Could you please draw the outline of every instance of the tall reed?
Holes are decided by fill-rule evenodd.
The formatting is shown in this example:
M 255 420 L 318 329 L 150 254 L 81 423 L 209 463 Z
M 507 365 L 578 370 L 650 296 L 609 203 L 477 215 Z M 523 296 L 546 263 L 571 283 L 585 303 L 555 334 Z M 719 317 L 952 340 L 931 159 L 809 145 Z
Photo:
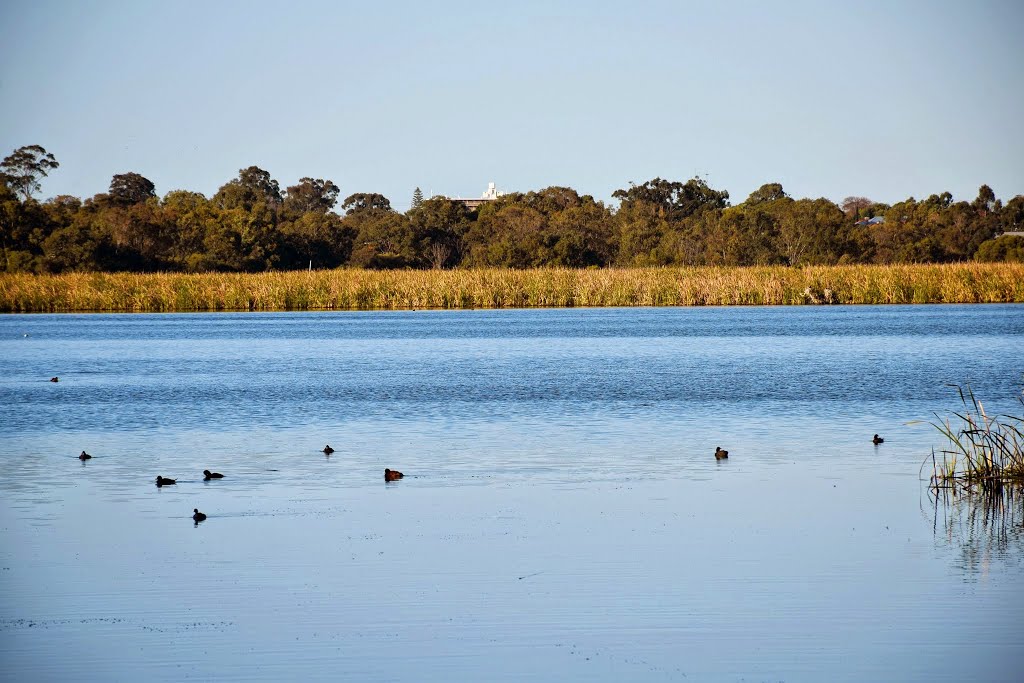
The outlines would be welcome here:
M 243 274 L 221 273 L 186 274 L 72 273 L 57 275 L 0 274 L 0 312 L 173 311 L 432 309 L 554 307 L 756 305 L 956 303 L 991 303 L 1024 302 L 1024 264 L 1007 263 L 924 265 L 717 268 L 713 267 L 573 269 L 553 268 L 530 270 L 491 269 L 430 271 L 374 271 L 350 269 Z
M 962 406 L 962 412 L 954 412 L 952 417 L 940 418 L 932 425 L 947 439 L 947 446 L 937 453 L 931 452 L 933 474 L 929 480 L 935 489 L 964 489 L 999 490 L 1006 483 L 1024 484 L 1024 416 L 998 415 L 993 417 L 987 413 L 982 402 L 975 396 L 971 388 L 956 387 Z M 1024 397 L 1019 397 L 1023 407 Z

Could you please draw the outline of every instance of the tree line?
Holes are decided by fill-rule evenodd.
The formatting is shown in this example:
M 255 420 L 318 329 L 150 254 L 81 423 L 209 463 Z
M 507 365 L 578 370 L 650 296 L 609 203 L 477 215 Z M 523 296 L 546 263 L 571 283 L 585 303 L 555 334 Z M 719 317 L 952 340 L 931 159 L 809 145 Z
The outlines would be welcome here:
M 40 181 L 60 163 L 40 145 L 18 148 L 0 163 L 0 224 L 3 251 L 0 268 L 9 272 L 120 271 L 249 272 L 349 266 L 366 268 L 571 267 L 705 265 L 807 265 L 948 262 L 971 260 L 1024 261 L 1024 237 L 1003 234 L 1024 230 L 1024 194 L 1003 202 L 984 184 L 973 201 L 955 201 L 949 192 L 887 205 L 852 195 L 838 204 L 826 199 L 794 199 L 777 183 L 766 183 L 739 204 L 731 205 L 728 191 L 711 188 L 701 177 L 678 182 L 657 178 L 614 191 L 617 208 L 566 187 L 508 193 L 471 211 L 461 202 L 443 197 L 425 198 L 417 187 L 410 210 L 401 214 L 380 193 L 353 193 L 339 203 L 340 188 L 330 180 L 305 177 L 284 189 L 268 172 L 254 165 L 244 169 L 209 198 L 198 192 L 174 190 L 159 198 L 153 183 L 135 171 L 114 175 L 108 191 L 83 200 L 66 194 L 39 202 Z

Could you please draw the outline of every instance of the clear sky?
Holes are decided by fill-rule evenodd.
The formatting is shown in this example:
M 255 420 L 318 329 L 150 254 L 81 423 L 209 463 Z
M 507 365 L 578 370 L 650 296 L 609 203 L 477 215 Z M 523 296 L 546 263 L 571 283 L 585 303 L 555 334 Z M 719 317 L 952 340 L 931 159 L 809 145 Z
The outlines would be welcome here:
M 478 196 L 491 180 L 504 190 L 528 191 L 561 184 L 606 201 L 615 189 L 657 177 L 684 181 L 698 173 L 737 204 L 764 182 L 781 182 L 794 197 L 863 195 L 887 203 L 944 191 L 970 201 L 985 182 L 1004 200 L 1024 191 L 1024 2 L 1013 0 L 706 2 L 663 1 L 513 2 L 302 2 L 149 0 L 0 1 L 0 156 L 26 144 L 42 144 L 62 165 L 44 181 L 42 195 L 90 196 L 107 190 L 112 174 L 134 171 L 154 181 L 159 195 L 184 188 L 211 195 L 242 168 L 257 164 L 286 187 L 304 176 L 332 179 L 343 193 L 380 191 L 404 212 L 417 185 L 427 194 Z

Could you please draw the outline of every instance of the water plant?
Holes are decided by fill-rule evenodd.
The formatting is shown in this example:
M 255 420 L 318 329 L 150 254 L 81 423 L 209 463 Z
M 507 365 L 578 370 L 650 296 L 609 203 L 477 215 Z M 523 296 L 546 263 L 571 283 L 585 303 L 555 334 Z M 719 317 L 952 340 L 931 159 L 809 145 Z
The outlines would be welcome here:
M 954 492 L 966 490 L 989 492 L 999 492 L 1005 484 L 1024 485 L 1024 416 L 1000 415 L 989 415 L 981 401 L 969 386 L 965 389 L 955 385 L 963 409 L 944 418 L 936 413 L 938 421 L 931 424 L 947 439 L 946 448 L 931 453 L 932 473 L 929 484 L 935 489 L 948 489 Z M 1018 398 L 1024 408 L 1024 395 Z
M 556 307 L 960 303 L 1024 303 L 1024 263 L 969 263 L 948 264 L 730 267 L 481 269 L 376 271 L 350 268 L 333 270 L 247 273 L 67 273 L 58 275 L 0 274 L 0 312 L 140 312 L 258 310 L 367 310 Z

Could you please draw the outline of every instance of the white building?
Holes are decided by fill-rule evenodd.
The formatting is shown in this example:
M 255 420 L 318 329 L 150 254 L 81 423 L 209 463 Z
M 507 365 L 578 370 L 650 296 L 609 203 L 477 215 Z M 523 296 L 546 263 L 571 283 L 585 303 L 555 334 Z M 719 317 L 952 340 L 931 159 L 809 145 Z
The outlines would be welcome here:
M 497 199 L 505 194 L 505 193 L 497 189 L 495 182 L 489 182 L 486 190 L 479 199 L 467 199 L 459 197 L 447 197 L 453 201 L 457 201 L 462 203 L 469 209 L 474 210 L 483 204 Z

